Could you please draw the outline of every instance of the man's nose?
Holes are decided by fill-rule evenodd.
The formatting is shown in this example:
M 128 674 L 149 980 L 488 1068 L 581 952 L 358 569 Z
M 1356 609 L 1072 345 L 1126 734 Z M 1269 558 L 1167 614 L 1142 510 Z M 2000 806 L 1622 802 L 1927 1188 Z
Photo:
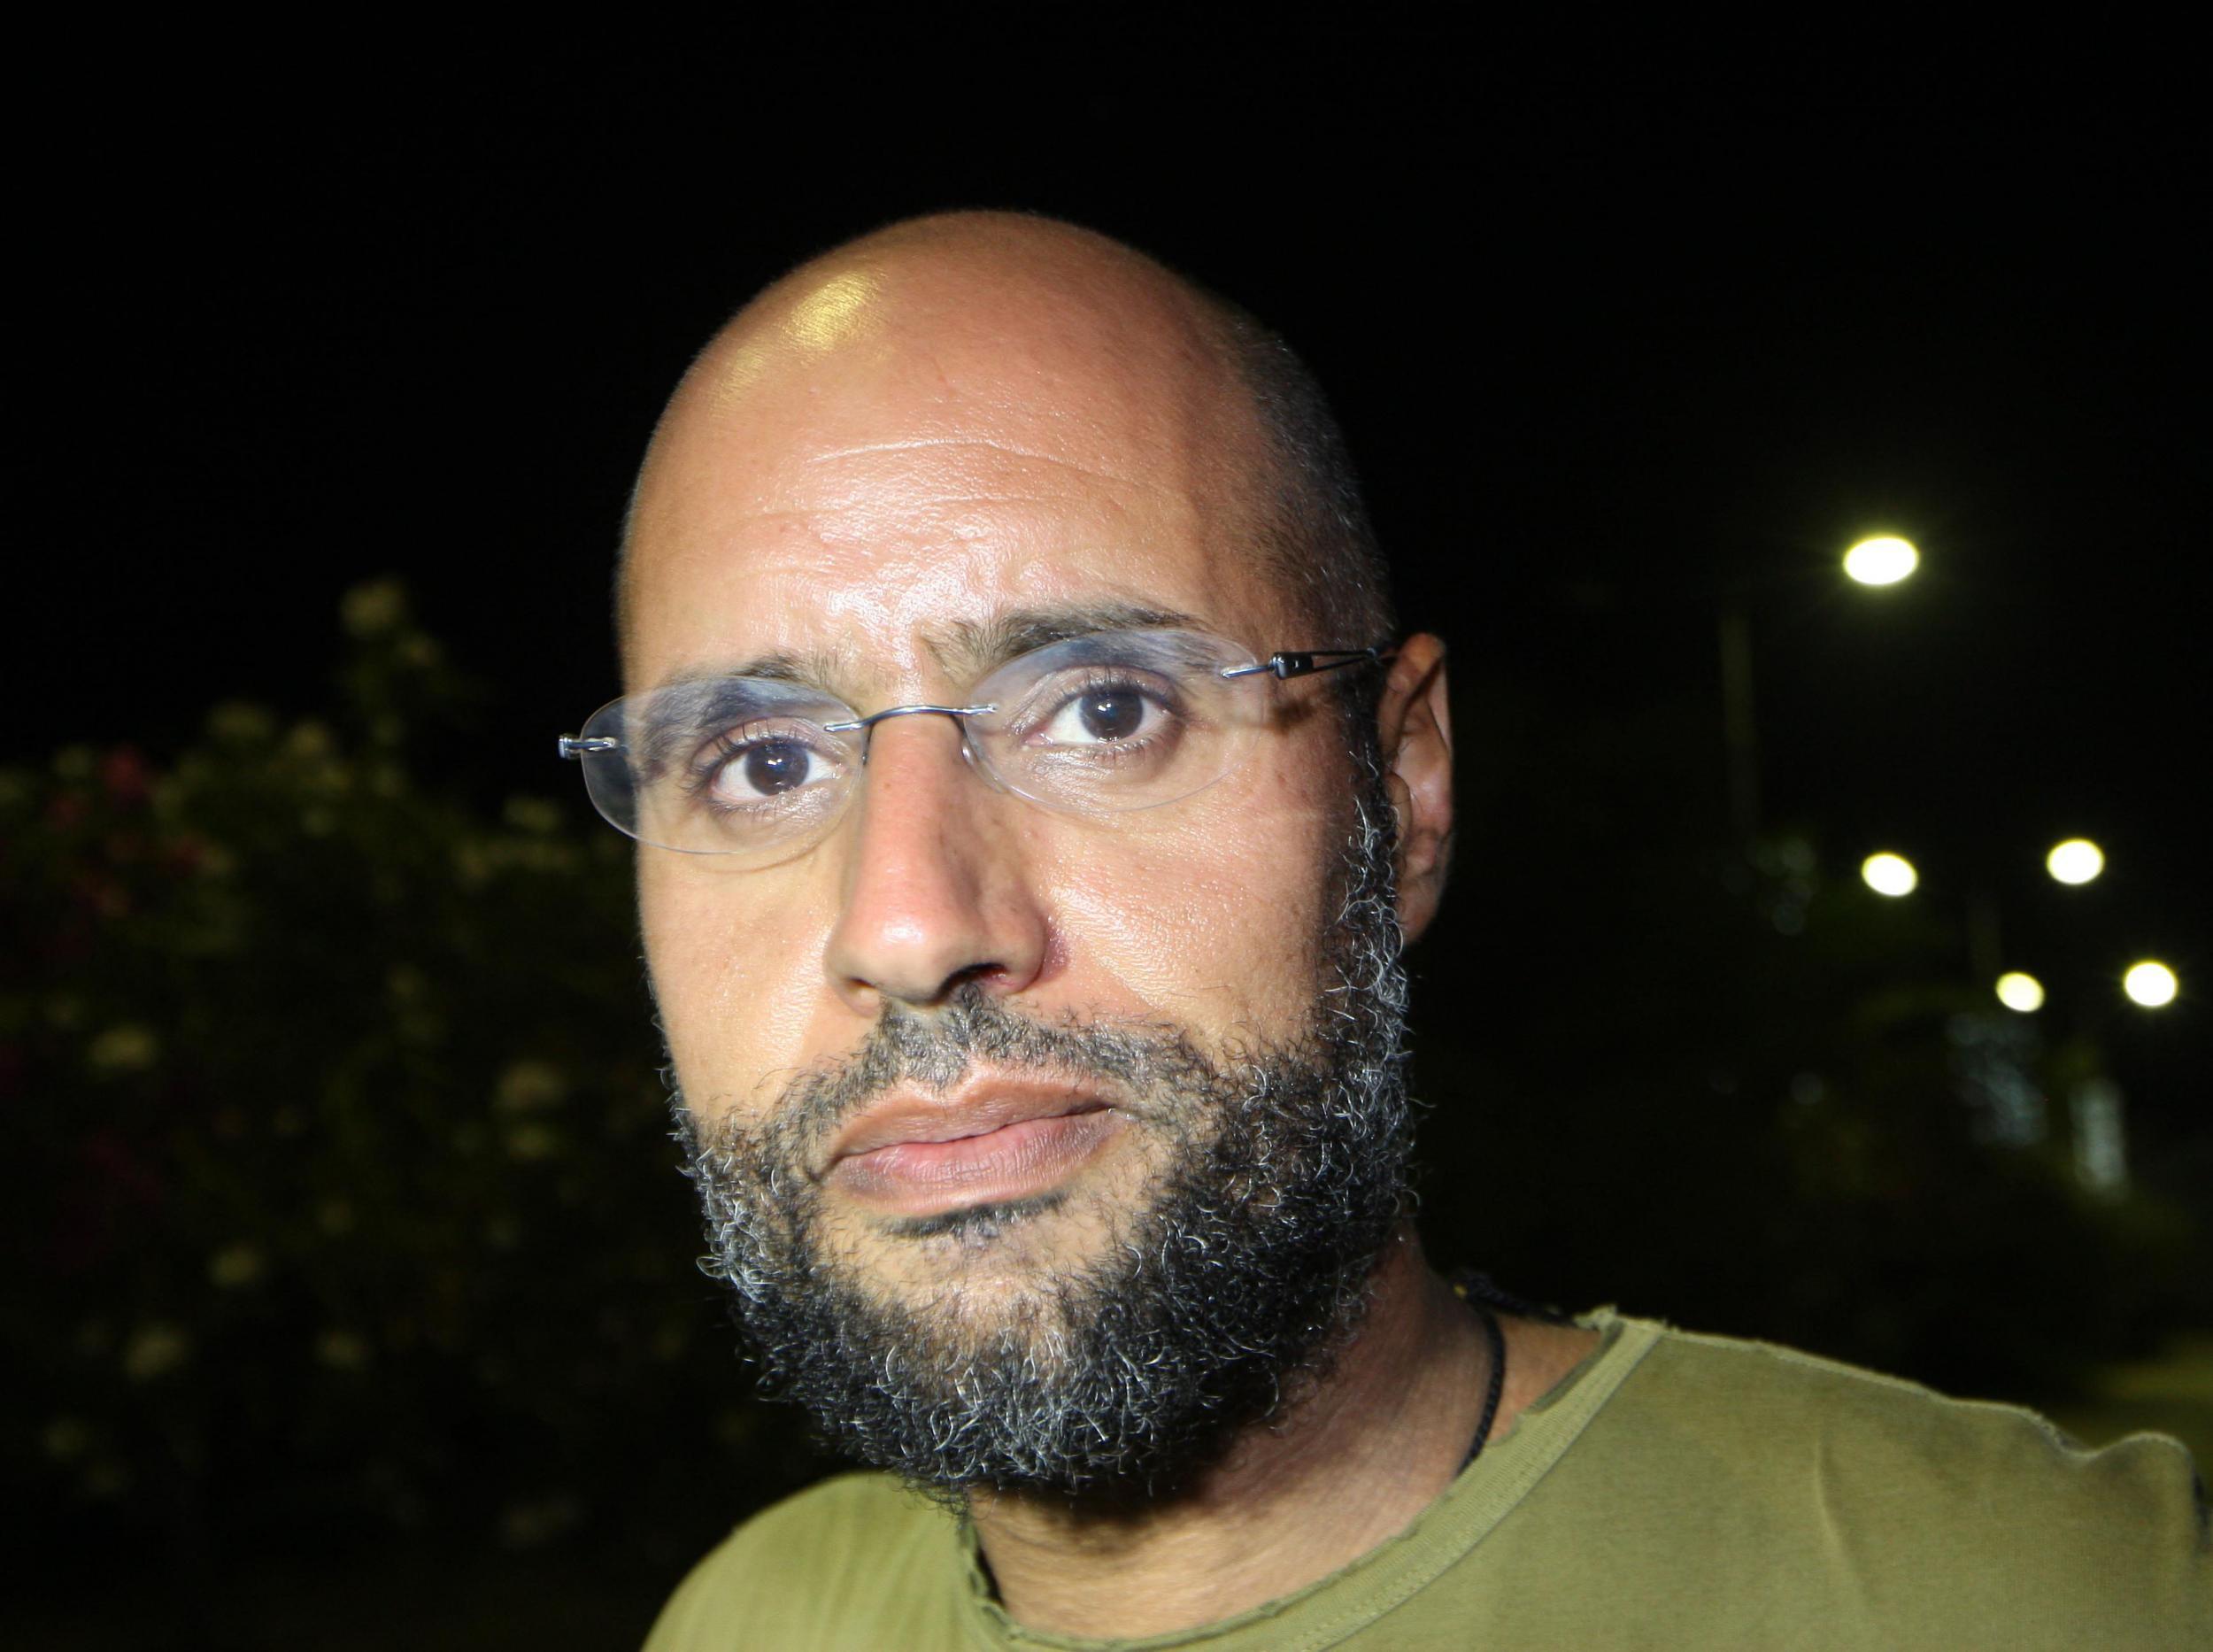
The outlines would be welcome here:
M 914 1007 L 940 1005 L 959 986 L 973 982 L 996 995 L 1017 992 L 1034 982 L 1047 955 L 1049 928 L 1045 904 L 1030 880 L 1014 800 L 992 790 L 962 756 L 962 730 L 949 715 L 919 714 L 885 721 L 873 730 L 854 806 L 858 822 L 846 841 L 842 906 L 826 949 L 825 966 L 834 988 L 855 1011 L 873 1017 L 889 999 Z

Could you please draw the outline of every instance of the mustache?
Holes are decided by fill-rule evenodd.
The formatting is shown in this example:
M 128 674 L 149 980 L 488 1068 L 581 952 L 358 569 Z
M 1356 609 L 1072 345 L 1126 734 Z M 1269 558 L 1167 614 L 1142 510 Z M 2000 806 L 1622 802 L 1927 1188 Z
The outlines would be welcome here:
M 1194 1080 L 1218 1081 L 1222 1074 L 1181 1028 L 1156 1023 L 1104 1025 L 1076 1022 L 1048 1023 L 1011 1009 L 972 982 L 955 989 L 944 1009 L 925 1015 L 891 1005 L 852 1054 L 817 1063 L 788 1080 L 769 1115 L 769 1131 L 788 1162 L 807 1162 L 846 1123 L 899 1085 L 940 1092 L 960 1084 L 978 1063 L 1040 1077 L 1108 1081 L 1141 1100 L 1149 1094 L 1188 1087 Z

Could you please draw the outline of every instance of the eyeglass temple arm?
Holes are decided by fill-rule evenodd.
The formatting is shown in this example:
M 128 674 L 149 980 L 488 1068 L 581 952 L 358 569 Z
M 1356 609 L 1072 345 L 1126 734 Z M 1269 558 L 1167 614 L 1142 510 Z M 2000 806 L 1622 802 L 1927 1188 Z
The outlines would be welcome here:
M 1228 679 L 1264 673 L 1271 674 L 1280 680 L 1335 670 L 1359 664 L 1380 663 L 1392 658 L 1396 651 L 1374 647 L 1353 650 L 1280 651 L 1270 655 L 1267 661 L 1247 666 L 1223 669 L 1220 675 Z

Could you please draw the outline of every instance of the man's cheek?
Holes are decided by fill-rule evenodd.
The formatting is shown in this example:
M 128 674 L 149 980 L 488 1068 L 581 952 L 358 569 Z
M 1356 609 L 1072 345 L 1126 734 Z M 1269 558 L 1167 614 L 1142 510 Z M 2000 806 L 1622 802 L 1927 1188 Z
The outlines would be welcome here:
M 1251 1019 L 1251 1006 L 1261 1001 L 1281 1005 L 1287 969 L 1304 964 L 1311 951 L 1301 938 L 1313 931 L 1312 905 L 1304 890 L 1256 891 L 1236 876 L 1236 868 L 1215 856 L 1125 869 L 1122 876 L 1075 876 L 1064 884 L 1055 902 L 1066 936 L 1077 1014 L 1090 1015 L 1155 1017 L 1189 1025 L 1210 1044 Z
M 774 926 L 764 926 L 709 892 L 671 886 L 653 891 L 644 907 L 644 930 L 653 992 L 680 1077 L 696 1105 L 744 1099 L 760 1069 L 776 1063 L 797 1064 L 793 1053 L 802 1048 L 811 1000 L 794 987 L 793 974 L 803 968 L 800 947 L 781 943 Z

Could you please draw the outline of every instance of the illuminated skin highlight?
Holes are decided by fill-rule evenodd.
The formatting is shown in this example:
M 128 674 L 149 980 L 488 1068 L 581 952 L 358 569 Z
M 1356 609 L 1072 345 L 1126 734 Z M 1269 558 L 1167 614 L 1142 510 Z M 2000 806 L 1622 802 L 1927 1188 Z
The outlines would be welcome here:
M 624 631 L 626 692 L 774 650 L 827 657 L 827 689 L 858 711 L 961 698 L 929 637 L 1012 611 L 1114 600 L 1182 612 L 1251 651 L 1373 641 L 1320 635 L 1263 575 L 1253 551 L 1265 440 L 1205 304 L 1156 266 L 1096 235 L 1031 220 L 968 214 L 898 227 L 801 270 L 756 301 L 695 364 L 658 428 L 633 504 Z M 1235 774 L 1172 807 L 1102 822 L 1047 812 L 991 790 L 964 763 L 949 719 L 912 716 L 879 726 L 861 791 L 829 838 L 786 865 L 733 876 L 706 859 L 641 850 L 637 884 L 649 964 L 675 1067 L 697 1118 L 760 1123 L 793 1077 L 851 1054 L 890 1006 L 930 1016 L 965 983 L 1043 1024 L 1180 1028 L 1212 1056 L 1292 1037 L 1315 1000 L 1326 861 L 1344 835 L 1349 769 L 1339 719 L 1315 681 L 1273 691 L 1290 710 Z M 1467 1315 L 1423 1264 L 1409 1229 L 1378 1265 L 1369 1319 L 1324 1393 L 1238 1451 L 1199 1493 L 1107 1532 L 1017 1496 L 979 1497 L 973 1512 L 1004 1602 L 1022 1622 L 1065 1633 L 1145 1634 L 1227 1615 L 1312 1581 L 1399 1531 L 1453 1478 L 1473 1430 L 1485 1357 Z M 1106 1214 L 1147 1199 L 1165 1150 L 1143 1127 L 1104 1131 L 1000 1241 L 917 1241 L 902 1217 L 822 1184 L 824 1248 L 891 1293 L 925 1301 L 957 1281 L 964 1315 L 1094 1255 L 1112 1231 Z M 1400 925 L 1411 939 L 1435 915 L 1451 832 L 1450 741 L 1440 645 L 1413 637 L 1391 665 L 1377 718 L 1397 828 Z M 1586 1351 L 1587 1339 L 1515 1322 L 1500 1429 Z

